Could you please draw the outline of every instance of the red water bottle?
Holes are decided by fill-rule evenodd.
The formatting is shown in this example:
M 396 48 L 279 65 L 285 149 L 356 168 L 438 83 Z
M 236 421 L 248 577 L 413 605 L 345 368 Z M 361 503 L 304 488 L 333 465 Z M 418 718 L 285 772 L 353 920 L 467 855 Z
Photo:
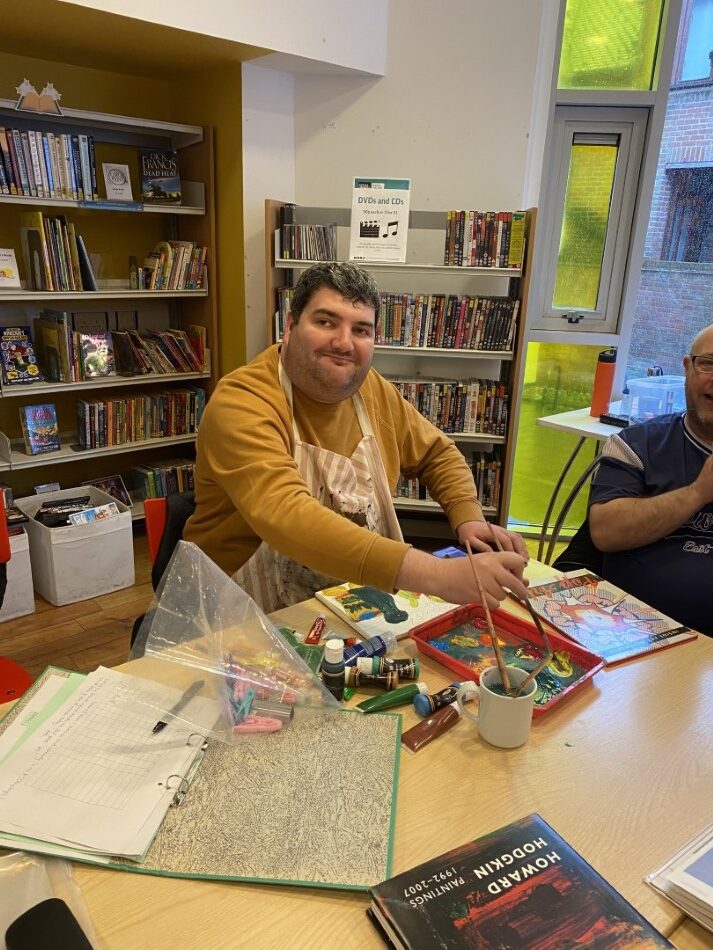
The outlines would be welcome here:
M 590 411 L 590 416 L 597 417 L 608 412 L 614 377 L 616 356 L 617 352 L 616 348 L 611 348 L 600 353 L 598 359 L 595 372 Z

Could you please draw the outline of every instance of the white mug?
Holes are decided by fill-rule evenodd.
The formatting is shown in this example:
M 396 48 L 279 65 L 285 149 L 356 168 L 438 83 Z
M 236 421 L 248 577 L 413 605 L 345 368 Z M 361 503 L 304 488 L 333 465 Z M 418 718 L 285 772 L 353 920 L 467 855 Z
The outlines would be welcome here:
M 497 666 L 493 666 L 481 672 L 479 685 L 472 681 L 465 681 L 458 690 L 456 701 L 462 713 L 465 717 L 477 722 L 480 736 L 491 745 L 502 748 L 514 748 L 523 744 L 528 738 L 531 722 L 535 695 L 537 690 L 537 683 L 534 678 L 523 691 L 516 696 L 503 695 L 490 689 L 494 685 L 501 686 L 501 677 Z M 516 689 L 527 677 L 528 671 L 508 666 L 507 671 L 512 688 Z M 478 696 L 478 713 L 473 713 L 464 704 L 466 699 L 474 695 Z

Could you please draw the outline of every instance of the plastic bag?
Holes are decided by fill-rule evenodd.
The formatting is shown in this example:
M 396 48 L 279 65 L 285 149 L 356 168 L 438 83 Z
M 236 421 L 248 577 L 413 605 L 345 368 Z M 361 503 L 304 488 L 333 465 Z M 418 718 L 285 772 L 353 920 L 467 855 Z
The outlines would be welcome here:
M 207 732 L 214 738 L 231 744 L 246 734 L 275 732 L 290 725 L 294 716 L 331 708 L 339 711 L 340 705 L 248 594 L 192 543 L 180 541 L 156 592 L 156 597 L 139 630 L 132 651 L 132 659 L 144 656 L 145 660 L 132 671 L 142 678 L 177 688 L 175 704 L 171 709 L 157 709 L 157 727 L 175 717 L 195 726 L 198 732 L 206 733 L 206 702 L 214 703 L 215 723 Z

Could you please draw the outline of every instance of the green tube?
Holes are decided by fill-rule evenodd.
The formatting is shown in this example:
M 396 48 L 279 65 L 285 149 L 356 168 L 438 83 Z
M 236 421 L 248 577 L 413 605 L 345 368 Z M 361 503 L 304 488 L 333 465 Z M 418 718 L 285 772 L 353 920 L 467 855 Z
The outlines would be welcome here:
M 424 682 L 414 682 L 401 687 L 365 700 L 354 707 L 364 713 L 377 712 L 397 706 L 411 703 L 416 694 L 428 694 L 428 688 Z

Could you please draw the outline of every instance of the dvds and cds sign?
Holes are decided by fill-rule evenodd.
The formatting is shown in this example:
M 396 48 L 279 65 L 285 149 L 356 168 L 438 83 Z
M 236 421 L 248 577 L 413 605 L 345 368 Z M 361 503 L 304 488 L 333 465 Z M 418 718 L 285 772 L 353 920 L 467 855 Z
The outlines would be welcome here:
M 352 203 L 350 249 L 349 256 L 352 261 L 405 263 L 406 251 L 409 215 L 410 179 L 399 179 L 359 177 L 354 179 Z

